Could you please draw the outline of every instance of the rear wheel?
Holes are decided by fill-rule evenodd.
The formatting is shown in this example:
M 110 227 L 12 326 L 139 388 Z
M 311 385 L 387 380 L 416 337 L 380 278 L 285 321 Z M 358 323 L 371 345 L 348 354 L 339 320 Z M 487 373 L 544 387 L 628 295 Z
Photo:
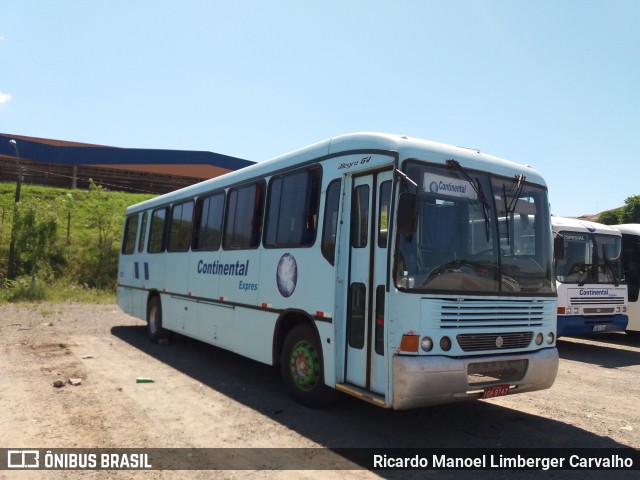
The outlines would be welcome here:
M 154 343 L 158 343 L 161 340 L 169 340 L 171 332 L 162 327 L 162 310 L 161 301 L 159 296 L 154 296 L 149 301 L 147 311 L 147 329 L 149 337 Z
M 316 408 L 324 406 L 332 402 L 337 397 L 337 392 L 325 385 L 321 348 L 315 330 L 308 324 L 300 324 L 292 329 L 286 338 L 283 347 L 280 365 L 283 382 L 287 393 L 297 402 L 306 406 Z

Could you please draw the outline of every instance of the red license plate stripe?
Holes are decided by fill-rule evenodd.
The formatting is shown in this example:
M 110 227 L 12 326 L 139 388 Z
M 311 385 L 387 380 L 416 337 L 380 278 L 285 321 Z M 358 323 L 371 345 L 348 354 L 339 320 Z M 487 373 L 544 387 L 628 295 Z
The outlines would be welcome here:
M 484 389 L 482 398 L 486 399 L 501 396 L 507 395 L 509 391 L 509 385 L 493 385 Z

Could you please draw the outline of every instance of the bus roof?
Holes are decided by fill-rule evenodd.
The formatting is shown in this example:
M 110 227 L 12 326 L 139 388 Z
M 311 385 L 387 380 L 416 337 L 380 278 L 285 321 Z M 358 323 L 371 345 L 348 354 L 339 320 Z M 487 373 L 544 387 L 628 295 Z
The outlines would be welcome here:
M 226 186 L 268 176 L 275 171 L 343 153 L 354 153 L 384 151 L 397 153 L 401 161 L 410 158 L 434 161 L 440 163 L 452 158 L 458 160 L 466 169 L 487 170 L 499 175 L 510 176 L 525 173 L 526 180 L 546 187 L 545 181 L 537 171 L 528 165 L 520 164 L 480 152 L 479 150 L 449 145 L 402 135 L 364 132 L 340 135 L 249 166 L 151 199 L 128 208 L 128 212 L 171 203 L 175 201 Z
M 621 224 L 617 225 L 612 225 L 612 227 L 621 232 L 625 234 L 631 234 L 640 235 L 640 224 Z
M 604 224 L 567 217 L 551 216 L 552 227 L 553 232 L 566 231 L 582 232 L 587 231 L 593 233 L 609 234 L 610 235 L 620 236 L 620 232 L 615 228 Z

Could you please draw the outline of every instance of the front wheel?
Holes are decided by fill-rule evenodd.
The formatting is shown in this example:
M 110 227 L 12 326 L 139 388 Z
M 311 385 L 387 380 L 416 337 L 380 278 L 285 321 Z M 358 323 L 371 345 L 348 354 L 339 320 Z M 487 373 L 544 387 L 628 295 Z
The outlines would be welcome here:
M 283 382 L 287 393 L 297 402 L 303 405 L 314 408 L 325 406 L 335 400 L 338 392 L 325 385 L 321 348 L 315 330 L 308 324 L 300 324 L 293 328 L 286 338 L 283 347 L 280 365 Z
M 158 296 L 154 296 L 149 301 L 147 311 L 147 329 L 149 337 L 154 343 L 158 343 L 161 340 L 169 340 L 171 332 L 162 327 L 162 310 L 161 301 Z

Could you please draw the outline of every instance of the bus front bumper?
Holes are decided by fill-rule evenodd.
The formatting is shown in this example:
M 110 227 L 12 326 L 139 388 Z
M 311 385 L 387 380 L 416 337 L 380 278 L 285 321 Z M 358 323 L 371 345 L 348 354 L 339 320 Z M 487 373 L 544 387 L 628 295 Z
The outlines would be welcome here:
M 556 347 L 519 354 L 461 358 L 453 358 L 441 356 L 403 356 L 397 355 L 393 357 L 393 403 L 391 407 L 395 409 L 405 409 L 463 401 L 473 400 L 482 398 L 484 388 L 493 385 L 510 385 L 509 394 L 527 392 L 549 388 L 554 382 L 557 374 L 559 359 L 558 351 Z
M 599 317 L 590 317 L 567 315 L 562 315 L 558 316 L 557 327 L 557 333 L 558 337 L 565 336 L 572 336 L 589 335 L 601 333 L 618 332 L 624 332 L 628 324 L 628 316 L 623 314 Z

